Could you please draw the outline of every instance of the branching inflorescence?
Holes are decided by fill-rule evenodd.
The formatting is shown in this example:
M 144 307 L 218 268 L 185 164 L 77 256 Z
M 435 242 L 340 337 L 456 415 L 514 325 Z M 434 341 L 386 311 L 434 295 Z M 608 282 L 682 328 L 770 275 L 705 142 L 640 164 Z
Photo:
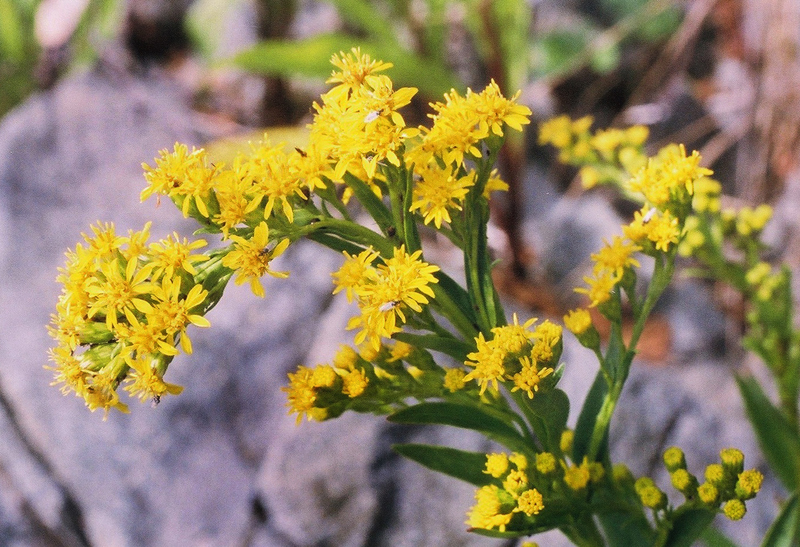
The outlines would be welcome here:
M 273 260 L 299 239 L 309 239 L 342 254 L 343 265 L 332 274 L 333 290 L 359 306 L 346 328 L 355 330 L 354 345 L 343 345 L 329 363 L 298 367 L 285 387 L 290 413 L 313 420 L 329 420 L 348 410 L 385 414 L 398 423 L 436 423 L 477 430 L 508 450 L 484 454 L 426 445 L 399 445 L 398 453 L 476 485 L 476 503 L 466 521 L 473 532 L 512 537 L 558 528 L 578 545 L 665 545 L 697 530 L 698 519 L 707 524 L 719 510 L 735 520 L 760 486 L 760 473 L 743 470 L 741 452 L 724 450 L 721 465 L 708 467 L 703 485 L 688 472 L 681 452 L 673 448 L 664 459 L 684 503 L 674 508 L 650 478 L 635 480 L 624 466 L 610 464 L 607 432 L 647 317 L 672 276 L 678 247 L 685 244 L 693 197 L 710 184 L 696 154 L 671 146 L 649 160 L 641 151 L 648 132 L 642 127 L 587 137 L 590 123 L 556 119 L 542 127 L 542 141 L 558 144 L 566 161 L 585 161 L 584 178 L 619 178 L 627 193 L 641 195 L 643 205 L 629 224 L 592 257 L 594 268 L 579 291 L 588 296 L 588 305 L 565 315 L 565 327 L 597 355 L 601 367 L 574 431 L 566 427 L 570 400 L 557 386 L 561 376 L 562 327 L 549 320 L 506 318 L 491 276 L 492 264 L 486 236 L 491 191 L 506 189 L 493 167 L 507 130 L 521 131 L 532 113 L 491 83 L 482 92 L 450 93 L 432 106 L 431 126 L 409 127 L 400 111 L 417 92 L 412 88 L 396 89 L 383 71 L 391 66 L 355 50 L 333 56 L 332 88 L 315 105 L 308 146 L 292 149 L 262 141 L 227 165 L 211 162 L 204 151 L 177 144 L 144 168 L 147 185 L 140 197 L 165 197 L 200 224 L 200 233 L 221 235 L 222 246 L 201 253 L 207 242 L 172 236 L 150 244 L 149 227 L 118 236 L 113 225 L 98 223 L 71 252 L 58 278 L 64 287 L 49 329 L 57 344 L 50 352 L 57 384 L 85 399 L 90 409 L 127 409 L 118 394 L 119 387 L 143 401 L 181 392 L 162 378 L 178 352 L 191 353 L 190 326 L 209 327 L 205 314 L 218 303 L 228 282 L 249 285 L 256 296 L 265 297 L 262 276 L 287 277 L 289 273 L 273 269 Z M 463 253 L 465 277 L 462 285 L 424 259 L 421 226 L 441 234 Z M 652 280 L 643 287 L 637 279 L 638 255 L 648 255 L 656 261 Z M 595 308 L 611 325 L 610 339 L 603 345 L 588 308 Z M 623 341 L 620 327 L 623 301 L 636 319 L 631 337 Z M 622 172 L 636 167 L 636 175 L 623 181 Z M 369 215 L 369 226 L 354 220 Z

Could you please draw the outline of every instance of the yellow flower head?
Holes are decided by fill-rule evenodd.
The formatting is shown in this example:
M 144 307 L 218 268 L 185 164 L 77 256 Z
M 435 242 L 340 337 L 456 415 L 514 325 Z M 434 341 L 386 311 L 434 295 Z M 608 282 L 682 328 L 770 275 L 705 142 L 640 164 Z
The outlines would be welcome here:
M 288 239 L 283 239 L 270 249 L 269 231 L 266 222 L 262 222 L 255 228 L 252 238 L 248 239 L 235 235 L 230 235 L 234 243 L 234 249 L 228 252 L 223 259 L 222 265 L 236 271 L 235 283 L 239 285 L 248 281 L 255 296 L 264 297 L 265 293 L 260 281 L 261 277 L 266 274 L 279 278 L 288 278 L 288 272 L 273 271 L 270 267 L 270 262 L 284 252 L 290 243 Z
M 595 274 L 602 270 L 608 270 L 612 272 L 617 276 L 621 277 L 625 269 L 631 267 L 639 267 L 639 262 L 631 255 L 642 249 L 632 242 L 619 236 L 614 236 L 611 243 L 605 241 L 605 245 L 601 248 L 599 252 L 591 255 L 592 260 L 595 262 L 594 269 Z
M 453 90 L 445 95 L 445 101 L 430 104 L 435 113 L 429 116 L 434 120 L 431 129 L 421 128 L 424 136 L 422 146 L 435 152 L 446 164 L 459 166 L 463 164 L 465 156 L 480 157 L 481 152 L 477 144 L 491 135 L 503 136 L 503 124 L 520 131 L 523 125 L 529 123 L 530 109 L 515 102 L 519 94 L 509 99 L 503 97 L 496 83 L 492 81 L 481 93 L 476 93 L 469 89 L 463 97 Z
M 566 327 L 569 331 L 576 335 L 580 335 L 589 329 L 592 325 L 592 320 L 589 311 L 584 308 L 580 308 L 569 311 L 564 317 L 563 320 Z
M 642 193 L 649 203 L 656 206 L 663 205 L 673 199 L 680 202 L 688 202 L 694 192 L 694 184 L 696 180 L 711 175 L 713 171 L 699 166 L 701 159 L 699 153 L 694 151 L 687 157 L 684 145 L 671 145 L 661 150 L 657 156 L 648 160 L 646 167 L 642 168 L 629 183 L 630 190 Z
M 440 269 L 421 260 L 421 250 L 410 254 L 405 251 L 405 246 L 394 249 L 394 255 L 372 270 L 366 269 L 365 273 L 372 279 L 366 279 L 354 289 L 362 315 L 352 318 L 348 324 L 348 329 L 362 327 L 355 339 L 356 345 L 368 340 L 376 350 L 380 347 L 381 338 L 389 338 L 401 330 L 399 325 L 406 322 L 405 312 L 406 308 L 419 313 L 434 295 L 431 285 L 439 282 L 434 275 Z
M 148 249 L 153 267 L 153 280 L 163 276 L 168 278 L 173 276 L 178 270 L 182 269 L 192 275 L 197 274 L 193 264 L 209 260 L 208 256 L 201 254 L 190 254 L 196 250 L 206 246 L 206 241 L 201 239 L 190 242 L 185 236 L 182 241 L 176 232 L 166 238 L 151 244 Z
M 609 270 L 602 270 L 593 277 L 584 276 L 584 280 L 589 287 L 587 288 L 575 288 L 574 292 L 586 294 L 590 300 L 589 307 L 596 307 L 610 300 L 614 288 L 621 278 L 613 272 Z
M 548 452 L 543 452 L 536 455 L 536 470 L 543 475 L 548 475 L 554 473 L 556 469 L 557 460 L 553 454 Z
M 743 518 L 746 513 L 746 507 L 745 503 L 741 500 L 737 499 L 733 499 L 726 502 L 723 508 L 723 512 L 727 518 L 733 521 L 740 520 Z
M 465 386 L 465 377 L 467 373 L 463 369 L 457 368 L 448 368 L 445 374 L 443 386 L 447 389 L 452 393 L 453 393 L 461 389 Z
M 735 492 L 738 498 L 745 500 L 753 498 L 760 490 L 764 477 L 760 472 L 754 469 L 750 469 L 739 474 L 735 489 Z
M 496 529 L 503 532 L 513 516 L 513 509 L 516 505 L 510 495 L 502 490 L 497 485 L 489 485 L 481 487 L 477 490 L 475 495 L 476 503 L 472 508 L 468 514 L 468 519 L 466 522 L 471 528 L 490 529 Z
M 253 181 L 247 192 L 247 196 L 249 200 L 245 213 L 252 211 L 264 203 L 264 218 L 268 219 L 273 213 L 274 207 L 279 203 L 281 212 L 289 222 L 293 222 L 294 214 L 291 197 L 296 196 L 302 199 L 306 198 L 300 176 L 295 164 L 292 160 L 296 155 L 291 156 L 286 153 L 283 145 L 272 146 L 267 142 L 255 148 L 242 169 L 246 169 L 248 179 Z
M 495 478 L 499 478 L 507 472 L 509 467 L 509 460 L 507 454 L 503 453 L 492 453 L 486 455 L 486 461 L 484 473 L 488 474 Z
M 524 513 L 529 516 L 532 516 L 540 513 L 544 508 L 543 496 L 541 494 L 536 488 L 524 491 L 517 500 L 518 506 L 516 510 Z
M 142 165 L 148 185 L 141 193 L 140 200 L 144 201 L 153 194 L 173 196 L 177 194 L 182 185 L 191 178 L 201 180 L 203 175 L 207 174 L 207 156 L 204 149 L 194 149 L 190 152 L 185 144 L 175 143 L 172 153 L 165 149 L 161 150 L 159 158 L 155 158 L 155 168 L 143 163 Z
M 623 231 L 626 237 L 639 244 L 649 240 L 654 246 L 656 250 L 667 252 L 671 244 L 677 243 L 680 237 L 679 220 L 667 210 L 661 211 L 655 208 L 644 207 L 643 209 L 634 213 L 634 219 L 630 224 L 623 226 Z
M 333 71 L 326 83 L 334 83 L 349 89 L 356 88 L 364 84 L 368 76 L 383 71 L 392 67 L 392 63 L 385 62 L 378 60 L 373 60 L 367 53 L 362 53 L 360 48 L 352 48 L 349 53 L 341 52 L 333 55 L 330 62 L 338 69 Z
M 554 368 L 546 367 L 540 368 L 536 362 L 527 357 L 520 358 L 521 367 L 520 371 L 513 376 L 514 387 L 510 391 L 515 391 L 520 390 L 524 392 L 532 399 L 535 392 L 539 390 L 539 385 L 542 380 L 554 372 Z
M 351 255 L 344 250 L 345 261 L 341 267 L 335 272 L 330 275 L 333 277 L 335 287 L 333 291 L 333 295 L 345 289 L 348 302 L 352 302 L 356 294 L 358 288 L 364 285 L 375 281 L 376 271 L 372 264 L 377 259 L 379 254 L 370 248 L 363 251 L 357 255 Z
M 281 388 L 287 395 L 287 404 L 290 414 L 297 413 L 297 424 L 302 420 L 303 415 L 306 415 L 309 421 L 312 419 L 312 413 L 316 399 L 316 391 L 312 383 L 313 374 L 313 370 L 300 365 L 295 373 L 288 373 L 289 385 Z
M 157 371 L 158 362 L 147 356 L 141 356 L 136 358 L 130 358 L 126 360 L 127 364 L 131 367 L 131 371 L 127 378 L 128 383 L 124 389 L 129 392 L 131 396 L 136 396 L 143 402 L 147 400 L 152 400 L 154 404 L 158 403 L 163 396 L 167 394 L 171 394 L 176 395 L 181 393 L 183 389 L 181 386 L 164 382 L 162 377 Z
M 350 398 L 355 398 L 362 394 L 367 388 L 369 381 L 364 372 L 356 368 L 347 373 L 343 378 L 343 383 L 342 392 Z
M 454 175 L 452 169 L 443 169 L 432 163 L 427 166 L 417 166 L 416 171 L 420 178 L 415 184 L 413 192 L 414 197 L 410 207 L 411 211 L 419 210 L 423 216 L 425 224 L 434 223 L 436 227 L 440 228 L 443 222 L 451 222 L 450 210 L 461 210 L 461 203 L 468 193 L 470 187 L 474 185 L 475 172 L 471 172 L 461 177 Z

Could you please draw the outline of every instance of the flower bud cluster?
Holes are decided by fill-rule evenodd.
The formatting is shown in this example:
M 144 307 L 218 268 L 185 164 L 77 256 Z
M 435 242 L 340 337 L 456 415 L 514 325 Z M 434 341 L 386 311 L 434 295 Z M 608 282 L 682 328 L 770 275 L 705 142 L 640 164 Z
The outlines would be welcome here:
M 755 469 L 744 470 L 744 456 L 740 450 L 733 448 L 723 449 L 720 453 L 721 463 L 707 465 L 704 474 L 705 483 L 700 484 L 697 477 L 688 471 L 684 454 L 678 447 L 671 447 L 664 452 L 663 459 L 666 468 L 670 475 L 672 486 L 684 496 L 685 502 L 678 510 L 683 507 L 703 507 L 714 510 L 719 510 L 731 520 L 740 520 L 746 512 L 745 502 L 755 497 L 761 486 L 763 475 Z M 643 505 L 653 510 L 659 518 L 659 512 L 669 511 L 667 495 L 658 488 L 650 478 L 642 477 L 635 482 L 635 489 Z

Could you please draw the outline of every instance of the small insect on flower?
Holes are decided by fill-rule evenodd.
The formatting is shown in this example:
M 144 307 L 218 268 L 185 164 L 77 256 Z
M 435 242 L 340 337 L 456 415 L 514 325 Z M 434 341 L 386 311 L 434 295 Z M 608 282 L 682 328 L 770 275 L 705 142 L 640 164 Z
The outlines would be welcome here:
M 379 117 L 380 113 L 379 111 L 371 111 L 365 116 L 364 121 L 364 123 L 367 124 L 375 120 Z
M 642 224 L 646 224 L 650 222 L 650 221 L 656 213 L 657 209 L 654 207 L 650 209 L 649 209 L 646 214 L 642 217 Z
M 381 312 L 387 312 L 392 310 L 400 304 L 400 300 L 396 300 L 394 301 L 390 301 L 385 303 L 380 306 L 379 306 L 378 310 Z

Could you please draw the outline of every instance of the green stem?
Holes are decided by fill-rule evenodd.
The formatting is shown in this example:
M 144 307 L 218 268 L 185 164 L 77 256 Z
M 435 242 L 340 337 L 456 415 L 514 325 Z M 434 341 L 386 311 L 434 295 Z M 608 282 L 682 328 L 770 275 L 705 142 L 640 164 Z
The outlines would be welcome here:
M 378 251 L 382 256 L 391 257 L 394 252 L 394 246 L 387 238 L 365 227 L 350 221 L 331 218 L 327 218 L 309 224 L 294 230 L 288 234 L 295 241 L 303 237 L 313 239 L 316 234 L 332 234 L 348 242 L 365 247 L 371 247 Z M 340 249 L 323 242 L 327 246 L 339 252 Z
M 609 347 L 618 347 L 619 351 L 609 351 L 606 355 L 606 359 L 617 361 L 604 363 L 604 369 L 613 373 L 606 377 L 610 379 L 608 392 L 605 397 L 594 425 L 587 453 L 590 461 L 596 461 L 604 444 L 616 406 L 629 373 L 638 342 L 650 313 L 670 281 L 674 272 L 675 254 L 675 246 L 667 253 L 655 256 L 655 267 L 652 279 L 641 307 L 637 311 L 637 315 L 629 343 L 627 347 L 622 339 L 621 325 L 617 323 L 612 323 L 612 339 L 609 343 Z
M 491 277 L 491 264 L 488 250 L 487 227 L 489 213 L 488 204 L 482 194 L 491 173 L 491 168 L 496 159 L 500 143 L 495 147 L 490 148 L 487 156 L 479 161 L 476 182 L 468 194 L 464 209 L 465 226 L 464 233 L 464 255 L 467 286 L 471 301 L 476 311 L 480 330 L 485 333 L 490 332 L 492 328 L 504 322 L 502 310 Z

